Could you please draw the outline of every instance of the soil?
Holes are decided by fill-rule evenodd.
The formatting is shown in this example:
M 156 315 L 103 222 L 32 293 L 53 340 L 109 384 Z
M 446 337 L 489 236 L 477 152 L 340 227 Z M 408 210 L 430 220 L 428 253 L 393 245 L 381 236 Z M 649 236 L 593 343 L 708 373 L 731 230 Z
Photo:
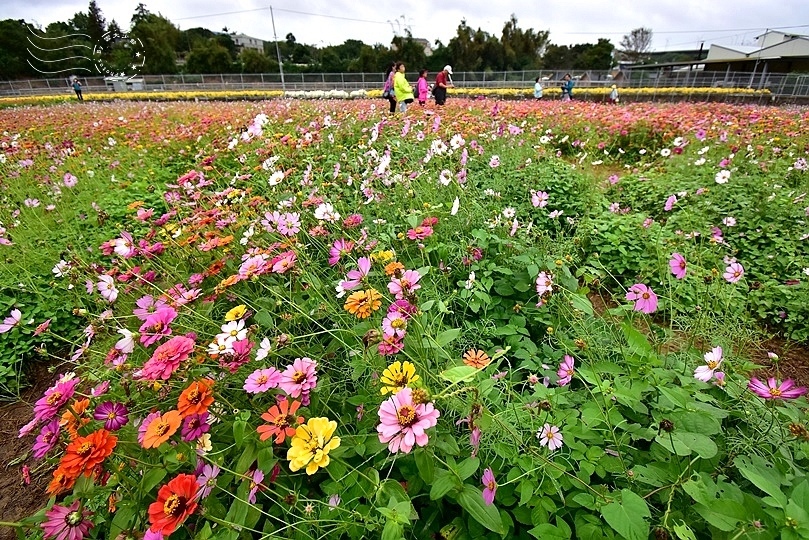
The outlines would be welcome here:
M 33 416 L 33 404 L 54 381 L 54 375 L 49 373 L 47 364 L 35 363 L 26 375 L 26 380 L 33 384 L 21 393 L 19 402 L 0 405 L 0 522 L 16 522 L 35 513 L 47 503 L 48 497 L 45 491 L 51 477 L 50 468 L 38 468 L 39 463 L 29 456 L 34 438 L 33 434 L 23 438 L 18 438 L 18 432 L 21 427 L 30 421 Z M 16 539 L 17 535 L 13 529 L 0 526 L 0 540 Z M 30 467 L 31 482 L 26 486 L 23 481 L 22 467 L 25 463 Z

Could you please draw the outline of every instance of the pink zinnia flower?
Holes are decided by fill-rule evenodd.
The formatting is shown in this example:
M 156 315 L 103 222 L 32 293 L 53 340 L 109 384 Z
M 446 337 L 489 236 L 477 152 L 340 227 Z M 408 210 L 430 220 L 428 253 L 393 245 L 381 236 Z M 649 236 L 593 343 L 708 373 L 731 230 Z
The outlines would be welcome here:
M 407 237 L 411 240 L 422 240 L 432 235 L 433 233 L 433 228 L 430 226 L 424 226 L 420 225 L 410 230 L 407 233 Z
M 557 384 L 560 386 L 565 386 L 570 383 L 575 372 L 574 366 L 575 362 L 574 358 L 568 355 L 564 355 L 563 361 L 560 365 L 557 372 L 559 379 Z
M 741 279 L 744 274 L 744 269 L 740 263 L 736 262 L 732 262 L 725 270 L 723 276 L 725 280 L 731 283 L 736 283 Z
M 396 453 L 400 450 L 405 453 L 409 453 L 416 444 L 423 447 L 428 443 L 428 437 L 425 430 L 435 426 L 440 413 L 434 407 L 432 403 L 422 404 L 414 404 L 412 400 L 412 389 L 405 387 L 382 403 L 379 410 L 380 423 L 377 427 L 380 443 L 387 443 L 390 453 Z
M 553 426 L 546 422 L 537 434 L 537 437 L 540 441 L 540 446 L 547 446 L 552 451 L 562 447 L 563 442 L 563 437 L 557 426 Z
M 421 288 L 421 286 L 418 282 L 422 276 L 414 270 L 406 270 L 399 279 L 394 277 L 388 285 L 389 292 L 394 295 L 396 299 L 403 299 L 406 294 L 409 294 Z
M 18 309 L 13 309 L 8 317 L 4 319 L 2 324 L 0 324 L 0 334 L 5 333 L 9 331 L 20 323 L 22 316 L 22 312 Z
M 210 430 L 210 425 L 207 421 L 209 414 L 207 411 L 200 414 L 190 414 L 184 418 L 181 428 L 181 440 L 188 442 L 195 441 L 197 440 Z
M 296 398 L 301 397 L 302 405 L 306 406 L 309 402 L 309 393 L 317 386 L 316 361 L 304 356 L 303 358 L 296 358 L 291 365 L 287 366 L 286 370 L 281 375 L 279 387 L 291 397 Z
M 378 351 L 380 355 L 385 356 L 394 355 L 400 353 L 404 348 L 403 339 L 395 334 L 383 334 L 383 339 L 378 345 Z
M 37 422 L 43 422 L 49 420 L 56 415 L 59 410 L 73 395 L 80 381 L 77 377 L 63 381 L 59 381 L 52 387 L 45 391 L 44 395 L 34 404 L 34 417 Z
M 333 266 L 337 264 L 342 256 L 346 256 L 354 249 L 354 242 L 343 239 L 336 240 L 329 251 L 329 257 L 328 261 L 329 265 Z
M 263 255 L 256 255 L 245 260 L 241 265 L 238 271 L 238 275 L 243 279 L 248 279 L 254 276 L 260 275 L 266 272 L 268 265 L 266 257 Z
M 292 251 L 287 251 L 272 259 L 272 272 L 282 274 L 293 268 L 296 262 L 296 254 Z
M 485 468 L 481 481 L 484 486 L 482 494 L 484 502 L 487 506 L 493 504 L 497 488 L 497 484 L 493 472 L 491 468 Z
M 140 335 L 140 342 L 145 346 L 149 346 L 172 333 L 170 326 L 177 316 L 177 312 L 174 308 L 164 305 L 157 309 L 153 314 L 149 315 L 139 329 Z
M 259 369 L 250 374 L 245 381 L 243 388 L 247 393 L 261 393 L 278 386 L 281 381 L 281 373 L 274 367 L 263 369 Z
M 35 459 L 42 459 L 49 451 L 55 447 L 59 440 L 60 426 L 60 422 L 59 418 L 54 418 L 49 422 L 43 426 L 33 445 L 32 454 Z
M 639 283 L 632 286 L 626 296 L 626 299 L 630 301 L 634 301 L 634 310 L 649 314 L 654 312 L 657 308 L 658 304 L 658 299 L 652 289 L 645 285 Z
M 694 377 L 698 380 L 705 382 L 710 381 L 714 376 L 715 371 L 721 366 L 723 358 L 723 348 L 718 346 L 713 348 L 712 350 L 704 354 L 705 365 L 702 365 L 696 368 L 694 372 Z
M 686 260 L 681 254 L 674 252 L 671 259 L 669 262 L 669 265 L 672 273 L 676 279 L 683 279 L 686 274 Z
M 144 365 L 141 371 L 141 377 L 150 380 L 155 380 L 159 379 L 168 380 L 181 363 L 187 359 L 194 350 L 195 341 L 185 336 L 176 336 L 156 348 L 153 355 Z
M 754 393 L 765 400 L 778 399 L 795 399 L 807 393 L 807 387 L 796 387 L 793 379 L 787 379 L 779 384 L 775 378 L 768 378 L 766 384 L 754 377 L 749 381 L 748 388 Z
M 45 513 L 45 520 L 42 524 L 45 539 L 52 538 L 56 540 L 82 540 L 89 530 L 94 527 L 93 523 L 87 519 L 92 513 L 86 510 L 79 510 L 79 506 L 81 502 L 78 498 L 69 507 L 55 505 Z
M 407 326 L 407 321 L 404 316 L 398 313 L 389 313 L 388 316 L 383 319 L 382 324 L 383 333 L 387 336 L 395 336 L 399 338 L 403 338 L 405 334 Z
M 397 313 L 401 315 L 406 319 L 408 319 L 414 314 L 418 311 L 418 307 L 413 305 L 405 299 L 398 299 L 391 304 L 388 309 L 389 314 L 393 313 Z

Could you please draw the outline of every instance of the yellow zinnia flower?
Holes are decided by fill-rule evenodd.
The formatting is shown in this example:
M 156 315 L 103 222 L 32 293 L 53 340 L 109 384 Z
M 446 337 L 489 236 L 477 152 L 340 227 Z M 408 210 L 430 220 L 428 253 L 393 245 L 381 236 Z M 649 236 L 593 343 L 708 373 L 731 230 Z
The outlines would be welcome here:
M 420 379 L 419 375 L 415 374 L 415 367 L 411 362 L 407 361 L 403 363 L 399 361 L 395 361 L 383 371 L 380 381 L 383 385 L 381 392 L 383 395 L 389 392 L 394 395 L 407 386 Z
M 291 446 L 287 453 L 287 458 L 290 462 L 290 469 L 293 473 L 305 467 L 307 475 L 313 475 L 319 468 L 328 466 L 330 462 L 329 451 L 340 446 L 340 438 L 333 436 L 337 426 L 336 422 L 324 417 L 310 418 L 306 424 L 298 426 L 291 442 Z
M 225 316 L 225 321 L 234 321 L 239 320 L 243 317 L 247 310 L 246 306 L 242 304 L 234 307 L 227 312 Z

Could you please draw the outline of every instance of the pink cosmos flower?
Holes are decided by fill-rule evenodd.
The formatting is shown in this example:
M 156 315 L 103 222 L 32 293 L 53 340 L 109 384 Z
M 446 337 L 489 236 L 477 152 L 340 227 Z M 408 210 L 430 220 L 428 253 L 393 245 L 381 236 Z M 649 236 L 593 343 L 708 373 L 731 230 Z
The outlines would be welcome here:
M 141 446 L 143 446 L 146 432 L 148 428 L 152 421 L 161 417 L 161 414 L 158 410 L 147 415 L 145 419 L 143 419 L 138 427 L 138 441 Z
M 564 355 L 563 361 L 560 365 L 557 372 L 559 379 L 557 384 L 560 386 L 565 386 L 570 383 L 575 372 L 574 366 L 575 362 L 574 358 L 568 355 Z
M 406 294 L 409 294 L 421 288 L 421 286 L 418 282 L 422 276 L 414 270 L 406 270 L 400 278 L 393 277 L 388 285 L 389 292 L 394 295 L 396 299 L 403 299 Z
M 11 312 L 9 316 L 4 319 L 2 324 L 0 324 L 0 334 L 8 332 L 17 325 L 21 322 L 22 314 L 20 310 L 15 308 Z
M 543 427 L 538 432 L 536 436 L 540 441 L 540 446 L 547 446 L 552 451 L 562 447 L 563 442 L 563 437 L 557 426 L 553 426 L 546 422 Z
M 55 505 L 45 513 L 45 520 L 41 525 L 44 532 L 44 539 L 54 538 L 56 540 L 82 540 L 90 529 L 94 527 L 93 523 L 87 519 L 92 513 L 87 510 L 79 510 L 79 506 L 81 502 L 78 498 L 71 505 L 67 507 L 59 505 Z
M 549 194 L 543 191 L 537 191 L 531 190 L 531 202 L 534 207 L 542 208 L 547 206 L 549 198 Z
M 775 378 L 768 378 L 766 384 L 754 377 L 748 382 L 748 388 L 758 396 L 766 400 L 783 399 L 795 399 L 807 393 L 807 387 L 796 387 L 793 379 L 787 379 L 779 384 Z
M 553 276 L 544 271 L 540 272 L 536 279 L 536 290 L 538 295 L 542 296 L 547 293 L 552 293 L 553 285 Z
M 141 371 L 141 377 L 148 380 L 155 380 L 159 379 L 168 380 L 181 363 L 187 359 L 194 350 L 195 341 L 185 336 L 176 336 L 156 348 L 152 356 L 144 365 Z
M 280 234 L 290 237 L 296 235 L 300 230 L 300 213 L 284 213 L 277 222 L 277 229 Z
M 683 279 L 686 274 L 686 260 L 681 254 L 674 252 L 671 259 L 669 262 L 669 265 L 672 273 L 676 279 Z
M 306 406 L 309 402 L 309 394 L 317 386 L 316 361 L 304 356 L 303 358 L 296 358 L 291 365 L 289 365 L 281 375 L 281 379 L 278 386 L 291 397 L 296 398 L 300 397 L 302 405 Z
M 742 265 L 737 262 L 732 262 L 725 270 L 723 276 L 725 280 L 731 283 L 736 283 L 741 279 L 744 274 L 744 269 Z
M 119 292 L 115 285 L 114 278 L 107 275 L 101 275 L 96 286 L 102 297 L 109 302 L 112 303 L 117 299 Z
M 698 380 L 705 382 L 710 381 L 714 376 L 716 370 L 721 366 L 723 359 L 723 348 L 718 346 L 709 351 L 704 354 L 705 365 L 702 365 L 696 368 L 694 372 L 694 377 Z
M 63 177 L 63 182 L 65 186 L 65 187 L 72 188 L 76 186 L 78 180 L 77 177 L 68 172 L 66 172 Z
M 329 251 L 329 257 L 328 261 L 329 265 L 333 266 L 337 264 L 342 256 L 347 256 L 354 249 L 354 242 L 343 239 L 335 241 Z
M 263 369 L 259 369 L 250 374 L 245 381 L 243 388 L 247 393 L 262 393 L 272 388 L 277 388 L 281 380 L 281 373 L 274 367 Z
M 678 200 L 676 196 L 677 195 L 673 195 L 669 196 L 665 203 L 664 208 L 665 211 L 671 211 L 673 208 L 674 204 L 676 204 Z
M 625 298 L 630 301 L 634 301 L 634 310 L 649 314 L 654 312 L 657 308 L 658 304 L 658 299 L 652 289 L 643 284 L 639 283 L 631 286 Z
M 296 255 L 293 251 L 287 251 L 272 259 L 272 272 L 282 274 L 293 268 L 297 260 Z
M 125 258 L 131 258 L 136 254 L 135 241 L 129 232 L 123 231 L 120 238 L 113 240 L 114 252 L 118 255 Z
M 207 463 L 203 466 L 201 474 L 197 477 L 197 483 L 199 487 L 197 494 L 197 499 L 201 500 L 209 496 L 216 484 L 216 479 L 221 470 L 220 467 L 214 464 L 209 464 Z
M 403 338 L 406 332 L 407 325 L 407 321 L 405 317 L 398 313 L 389 313 L 388 316 L 383 319 L 382 324 L 383 333 L 387 336 L 395 336 L 399 338 Z
M 405 387 L 382 403 L 378 412 L 380 419 L 380 423 L 377 427 L 380 443 L 387 443 L 390 453 L 396 453 L 400 450 L 405 453 L 409 453 L 415 445 L 423 447 L 428 443 L 427 429 L 435 426 L 440 413 L 434 407 L 432 403 L 422 404 L 414 404 L 412 400 L 412 389 Z
M 136 300 L 137 308 L 133 310 L 133 314 L 139 319 L 145 321 L 150 315 L 154 313 L 162 306 L 167 305 L 164 299 L 160 298 L 156 300 L 151 295 L 147 295 Z
M 92 417 L 96 420 L 105 422 L 103 427 L 110 431 L 116 431 L 128 423 L 128 409 L 124 404 L 119 402 L 106 401 L 98 405 Z
M 157 311 L 148 316 L 139 329 L 140 335 L 140 342 L 147 347 L 153 344 L 172 333 L 170 325 L 177 316 L 177 311 L 172 307 L 164 305 L 157 309 Z
M 346 280 L 342 281 L 341 285 L 344 290 L 351 290 L 359 286 L 364 278 L 367 276 L 371 268 L 371 262 L 369 258 L 365 257 L 361 257 L 358 261 L 358 269 L 349 271 L 346 276 Z
M 481 481 L 484 486 L 482 494 L 484 502 L 487 506 L 493 504 L 497 488 L 497 484 L 493 472 L 491 468 L 485 468 Z
M 252 474 L 248 476 L 250 482 L 249 485 L 248 502 L 251 504 L 255 504 L 256 500 L 256 496 L 261 487 L 261 483 L 264 478 L 264 474 L 260 469 L 255 469 Z

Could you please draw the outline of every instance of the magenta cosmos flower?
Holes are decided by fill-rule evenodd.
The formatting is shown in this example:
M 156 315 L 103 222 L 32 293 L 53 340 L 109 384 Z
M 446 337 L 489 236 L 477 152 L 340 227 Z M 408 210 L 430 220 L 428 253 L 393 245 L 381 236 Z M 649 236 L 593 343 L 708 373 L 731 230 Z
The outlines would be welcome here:
M 749 381 L 748 388 L 754 393 L 765 400 L 778 399 L 795 399 L 807 393 L 807 387 L 796 387 L 794 381 L 790 379 L 785 380 L 779 384 L 775 378 L 768 378 L 766 384 L 754 377 Z
M 440 414 L 434 407 L 432 403 L 422 404 L 424 403 L 414 404 L 412 398 L 412 390 L 406 387 L 382 403 L 379 410 L 380 423 L 377 427 L 380 442 L 388 444 L 389 452 L 396 453 L 400 450 L 405 453 L 409 453 L 416 444 L 422 447 L 426 445 L 428 441 L 426 429 L 434 427 Z
M 346 279 L 341 284 L 344 290 L 352 290 L 361 285 L 362 281 L 368 274 L 371 268 L 371 262 L 369 258 L 365 257 L 358 258 L 358 269 L 349 271 L 346 276 Z
M 714 376 L 715 372 L 721 365 L 723 358 L 723 351 L 722 347 L 715 347 L 704 355 L 705 365 L 700 366 L 695 369 L 694 376 L 696 379 L 704 382 L 710 381 Z
M 497 488 L 497 484 L 493 472 L 490 468 L 486 468 L 482 476 L 481 480 L 484 486 L 482 494 L 484 502 L 487 506 L 493 504 Z
M 570 383 L 575 372 L 574 366 L 575 362 L 574 358 L 568 355 L 565 355 L 562 362 L 559 367 L 557 373 L 559 379 L 557 384 L 560 386 L 565 386 Z
M 110 431 L 115 431 L 121 428 L 128 423 L 128 409 L 124 404 L 117 402 L 107 401 L 100 404 L 96 409 L 93 416 L 95 420 L 104 421 L 104 428 Z
M 45 520 L 42 524 L 44 534 L 44 538 L 53 538 L 57 540 L 81 540 L 88 533 L 89 529 L 93 527 L 93 523 L 86 519 L 91 513 L 85 510 L 79 510 L 80 501 L 76 500 L 68 507 L 55 505 L 45 513 Z
M 683 279 L 686 274 L 686 260 L 681 254 L 677 253 L 673 253 L 669 265 L 672 273 L 676 279 Z
M 742 265 L 737 262 L 732 262 L 725 270 L 723 276 L 725 280 L 731 283 L 736 283 L 741 279 L 744 274 L 744 269 Z
M 197 494 L 197 500 L 201 500 L 209 496 L 216 484 L 216 479 L 220 472 L 221 468 L 214 464 L 205 464 L 200 475 L 197 478 L 197 483 L 199 487 Z
M 634 310 L 649 314 L 657 310 L 658 303 L 658 299 L 652 289 L 645 285 L 639 283 L 632 286 L 626 296 L 627 300 L 634 301 Z
M 552 451 L 561 447 L 563 443 L 563 437 L 557 426 L 553 426 L 546 422 L 543 427 L 537 432 L 537 437 L 540 441 L 540 446 L 547 446 Z
M 337 264 L 343 256 L 350 254 L 354 247 L 354 242 L 343 239 L 335 241 L 329 251 L 329 257 L 328 261 L 329 265 L 333 266 Z

